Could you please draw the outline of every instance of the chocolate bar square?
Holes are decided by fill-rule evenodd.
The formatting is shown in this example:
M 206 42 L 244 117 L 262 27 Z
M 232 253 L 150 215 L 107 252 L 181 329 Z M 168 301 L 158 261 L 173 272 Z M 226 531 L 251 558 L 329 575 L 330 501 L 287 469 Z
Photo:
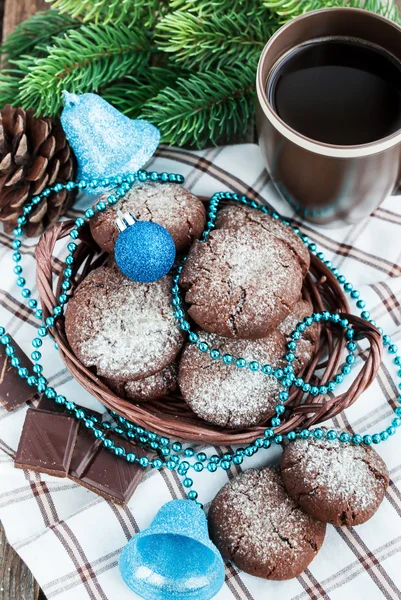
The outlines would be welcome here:
M 59 477 L 65 477 L 69 469 L 72 455 L 78 431 L 79 422 L 72 416 L 49 412 L 33 408 L 29 408 L 27 413 L 14 463 L 15 467 L 45 473 Z
M 86 428 L 84 424 L 80 423 L 78 434 L 73 453 L 70 466 L 69 473 L 70 477 L 78 480 L 84 473 L 97 453 L 102 444 L 102 440 L 95 438 L 93 432 Z
M 52 399 L 48 398 L 43 394 L 40 398 L 36 408 L 41 410 L 53 413 L 66 414 L 70 414 L 67 410 L 64 405 L 58 404 Z
M 94 437 L 93 432 L 86 427 L 82 421 L 79 424 L 78 433 L 73 450 L 69 469 L 69 473 L 73 478 L 78 478 L 82 475 L 84 470 L 94 456 L 102 442 L 102 441 Z M 43 411 L 68 415 L 70 414 L 63 404 L 58 404 L 52 399 L 48 398 L 43 394 L 38 404 L 37 408 Z M 102 414 L 92 411 L 89 413 L 96 416 L 102 422 Z
M 9 413 L 28 401 L 33 399 L 38 395 L 32 387 L 28 385 L 27 381 L 19 376 L 17 371 L 11 364 L 11 358 L 5 354 L 5 346 L 0 344 L 0 402 Z M 14 340 L 12 340 L 12 344 L 16 350 L 16 355 L 21 361 L 21 368 L 28 368 L 30 372 L 32 368 L 32 363 Z
M 144 475 L 144 469 L 137 462 L 131 463 L 122 458 L 116 457 L 113 452 L 107 449 L 92 437 L 92 445 L 90 445 L 88 434 L 92 436 L 91 432 L 82 432 L 82 438 L 78 440 L 72 462 L 73 472 L 70 468 L 70 478 L 99 495 L 112 502 L 124 505 L 129 501 Z M 111 433 L 108 437 L 118 446 L 123 446 L 128 453 L 133 451 L 138 457 L 149 456 L 149 453 L 131 442 L 123 440 Z

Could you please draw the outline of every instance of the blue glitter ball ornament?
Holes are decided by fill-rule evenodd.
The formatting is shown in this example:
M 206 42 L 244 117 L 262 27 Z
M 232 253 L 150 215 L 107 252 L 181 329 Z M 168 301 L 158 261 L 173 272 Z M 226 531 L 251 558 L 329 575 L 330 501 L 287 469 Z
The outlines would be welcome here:
M 160 140 L 160 134 L 158 129 L 146 121 L 142 120 L 132 120 L 124 115 L 98 95 L 90 93 L 80 95 L 64 92 L 65 106 L 61 115 L 61 122 L 65 133 L 78 161 L 78 171 L 77 176 L 79 180 L 99 180 L 132 173 L 144 166 L 154 153 Z M 86 187 L 86 193 L 98 193 L 106 189 L 100 186 Z
M 119 562 L 120 571 L 123 579 L 130 589 L 146 600 L 210 600 L 221 589 L 225 578 L 224 564 L 221 555 L 209 538 L 206 518 L 202 509 L 190 500 L 173 500 L 164 505 L 159 511 L 148 529 L 142 531 L 132 538 L 122 551 Z
M 120 232 L 115 244 L 114 253 L 116 263 L 121 272 L 129 278 L 138 282 L 153 282 L 165 276 L 170 270 L 175 260 L 176 250 L 172 235 L 163 227 L 156 223 L 148 221 L 137 221 L 128 213 L 123 215 L 118 210 L 119 217 L 116 222 Z

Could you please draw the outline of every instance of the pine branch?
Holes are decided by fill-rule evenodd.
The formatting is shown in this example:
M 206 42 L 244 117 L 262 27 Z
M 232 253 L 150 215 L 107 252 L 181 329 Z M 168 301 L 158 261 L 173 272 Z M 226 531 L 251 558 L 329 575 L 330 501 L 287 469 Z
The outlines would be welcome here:
M 274 12 L 280 17 L 282 23 L 287 21 L 297 16 L 313 10 L 332 7 L 348 7 L 364 9 L 375 13 L 401 24 L 401 18 L 397 7 L 392 0 L 387 1 L 385 0 L 263 0 L 264 6 Z
M 19 68 L 9 68 L 7 69 L 3 69 L 0 73 L 0 105 L 3 106 L 6 104 L 10 104 L 14 106 L 18 106 L 18 99 L 20 83 L 25 75 Z
M 16 106 L 16 100 L 18 96 L 20 82 L 24 75 L 17 69 L 3 69 L 0 73 L 0 105 L 3 106 L 9 104 Z
M 0 70 L 0 106 L 3 106 L 8 103 L 18 107 L 19 101 L 19 94 L 21 82 L 34 66 L 35 58 L 30 56 L 23 56 L 16 60 L 10 61 L 7 67 Z
M 122 23 L 131 26 L 140 22 L 147 26 L 154 24 L 159 15 L 165 11 L 167 7 L 167 0 L 45 0 L 48 2 L 53 2 L 53 8 L 57 8 L 62 13 L 67 13 L 75 18 L 79 17 L 85 22 L 91 21 L 95 23 L 111 24 L 118 25 Z
M 268 11 L 262 8 L 258 13 L 255 10 L 251 20 L 247 12 L 230 12 L 226 14 L 212 14 L 202 17 L 194 13 L 177 11 L 167 15 L 157 24 L 155 40 L 160 50 L 171 54 L 172 59 L 190 69 L 195 67 L 201 71 L 207 70 L 213 67 L 222 68 L 240 63 L 252 63 L 256 65 L 260 54 L 266 42 L 275 30 Z
M 131 30 L 124 26 L 104 25 L 92 25 L 71 31 L 62 38 L 55 39 L 53 46 L 49 47 L 47 56 L 36 60 L 34 66 L 22 81 L 19 96 L 20 105 L 24 108 L 35 108 L 36 114 L 55 115 L 61 107 L 63 90 L 78 93 L 97 91 L 99 87 L 121 78 L 134 71 L 139 71 L 147 65 L 150 54 L 150 45 L 145 33 L 137 29 Z
M 253 67 L 238 64 L 235 69 L 217 70 L 213 72 L 193 73 L 187 79 L 179 78 L 174 87 L 168 87 L 164 89 L 144 106 L 142 115 L 161 129 L 163 141 L 173 144 L 184 145 L 189 143 L 199 148 L 209 143 L 216 145 L 223 140 L 225 141 L 238 133 L 245 133 L 253 113 L 254 105 L 254 84 L 255 72 Z
M 280 23 L 313 9 L 338 6 L 349 6 L 363 8 L 387 17 L 401 24 L 401 18 L 392 0 L 82 0 L 46 0 L 58 9 L 39 13 L 17 27 L 0 49 L 7 66 L 0 71 L 0 105 L 8 102 L 27 108 L 34 108 L 37 114 L 54 115 L 61 109 L 63 89 L 78 93 L 96 91 L 130 117 L 144 116 L 160 127 L 164 141 L 175 144 L 191 144 L 200 148 L 207 144 L 217 144 L 246 131 L 253 115 L 254 83 L 257 59 L 264 45 Z M 154 66 L 148 66 L 155 38 L 159 51 L 151 57 Z
M 38 56 L 42 56 L 46 54 L 45 46 L 51 43 L 52 39 L 72 29 L 79 27 L 81 22 L 67 15 L 62 15 L 53 10 L 50 10 L 37 13 L 15 27 L 15 30 L 10 34 L 0 48 L 0 54 L 10 60 L 20 57 L 21 55 L 28 54 Z
M 124 80 L 118 81 L 105 88 L 100 90 L 100 95 L 119 110 L 131 118 L 135 118 L 139 116 L 145 104 L 159 93 L 164 88 L 168 86 L 173 86 L 182 70 L 175 69 L 170 67 L 151 67 L 138 76 L 127 76 Z
M 184 12 L 194 12 L 203 17 L 207 15 L 216 14 L 224 14 L 228 12 L 242 12 L 254 13 L 262 3 L 261 0 L 212 0 L 208 1 L 196 0 L 169 0 L 169 4 L 170 10 L 178 10 Z
M 56 11 L 50 10 L 37 13 L 23 22 L 16 26 L 15 30 L 10 34 L 0 48 L 0 54 L 2 58 L 3 66 L 0 72 L 0 106 L 9 103 L 16 105 L 19 100 L 19 93 L 21 82 L 34 66 L 35 58 L 47 56 L 47 46 L 51 44 L 54 38 L 62 35 L 70 30 L 81 26 L 81 22 L 66 15 L 61 15 Z

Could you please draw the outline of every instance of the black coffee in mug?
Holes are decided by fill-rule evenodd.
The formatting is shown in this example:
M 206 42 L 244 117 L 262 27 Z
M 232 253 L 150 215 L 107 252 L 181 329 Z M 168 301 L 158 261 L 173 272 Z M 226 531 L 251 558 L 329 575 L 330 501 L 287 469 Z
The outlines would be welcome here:
M 376 141 L 390 135 L 401 128 L 401 64 L 395 57 L 379 47 L 354 38 L 332 37 L 313 40 L 297 46 L 279 60 L 271 72 L 267 84 L 268 100 L 281 119 L 300 134 L 317 141 L 337 145 L 358 145 Z

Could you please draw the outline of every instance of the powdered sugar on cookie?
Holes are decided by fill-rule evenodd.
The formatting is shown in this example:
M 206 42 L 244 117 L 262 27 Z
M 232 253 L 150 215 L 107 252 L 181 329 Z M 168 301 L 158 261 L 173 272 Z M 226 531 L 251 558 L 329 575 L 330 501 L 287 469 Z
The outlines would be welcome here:
M 209 513 L 209 521 L 212 538 L 224 555 L 234 561 L 237 566 L 249 573 L 269 579 L 290 579 L 304 570 L 319 550 L 325 536 L 325 526 L 302 512 L 285 491 L 278 469 L 270 467 L 259 471 L 252 469 L 241 474 L 222 488 L 213 501 Z
M 116 268 L 102 267 L 91 272 L 76 290 L 68 305 L 66 316 L 66 333 L 71 346 L 78 357 L 86 367 L 96 367 L 98 375 L 122 381 L 140 379 L 154 374 L 173 361 L 181 347 L 183 340 L 171 307 L 171 278 L 168 276 L 156 282 L 145 284 L 132 281 L 123 276 Z
M 92 235 L 99 245 L 105 250 L 109 252 L 113 251 L 116 239 L 119 233 L 115 225 L 116 214 L 117 208 L 123 212 L 130 212 L 137 220 L 147 220 L 158 223 L 167 229 L 173 237 L 178 253 L 190 246 L 194 239 L 200 237 L 205 225 L 206 217 L 205 209 L 201 201 L 193 194 L 179 184 L 169 183 L 154 183 L 148 182 L 134 187 L 120 200 L 117 207 L 110 207 L 107 211 L 97 214 L 90 224 Z
M 185 298 L 190 306 L 188 313 L 204 330 L 226 337 L 256 339 L 264 337 L 283 320 L 300 297 L 303 279 L 303 273 L 300 263 L 286 244 L 261 228 L 249 224 L 235 230 L 221 229 L 212 232 L 205 243 L 195 242 L 190 251 L 181 276 L 181 284 L 187 291 Z
M 346 444 L 338 440 L 316 439 L 312 436 L 306 440 L 297 440 L 285 448 L 282 457 L 282 465 L 283 479 L 287 490 L 294 499 L 299 502 L 302 508 L 316 518 L 338 525 L 355 525 L 364 522 L 374 514 L 381 502 L 388 484 L 388 473 L 384 462 L 373 448 L 362 445 Z

